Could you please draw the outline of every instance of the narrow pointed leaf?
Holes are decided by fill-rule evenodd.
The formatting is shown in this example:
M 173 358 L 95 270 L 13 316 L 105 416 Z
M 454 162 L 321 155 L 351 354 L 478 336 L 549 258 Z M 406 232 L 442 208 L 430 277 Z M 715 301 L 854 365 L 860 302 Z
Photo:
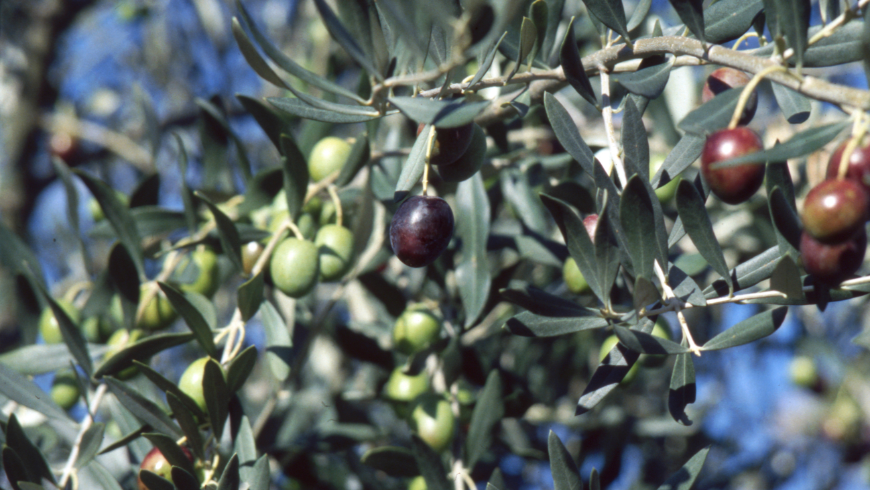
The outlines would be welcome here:
M 811 4 L 810 0 L 776 0 L 777 5 L 776 9 L 777 23 L 780 26 L 788 41 L 788 45 L 794 50 L 794 57 L 796 61 L 799 74 L 803 65 L 803 56 L 807 46 L 808 38 L 808 31 L 811 13 Z
M 105 425 L 97 421 L 89 427 L 82 436 L 81 441 L 79 454 L 78 454 L 74 463 L 74 468 L 80 469 L 90 463 L 96 455 L 100 448 L 102 442 Z
M 244 383 L 252 371 L 256 362 L 257 356 L 257 351 L 256 346 L 251 345 L 240 352 L 227 367 L 227 386 L 230 394 L 234 394 Z
M 250 17 L 242 2 L 237 0 L 236 5 L 241 17 L 242 24 L 252 33 L 254 39 L 264 52 L 277 66 L 308 84 L 314 86 L 331 93 L 349 98 L 361 103 L 365 102 L 355 93 L 327 79 L 300 66 L 276 47 L 257 27 Z
M 670 286 L 673 290 L 676 297 L 685 302 L 697 306 L 706 306 L 706 300 L 698 284 L 688 275 L 682 270 L 672 263 L 669 263 L 668 280 Z
M 482 391 L 478 397 L 471 417 L 465 451 L 466 455 L 465 462 L 468 469 L 472 471 L 476 463 L 490 447 L 493 430 L 504 414 L 504 403 L 502 391 L 502 381 L 498 370 L 494 370 L 489 375 Z M 425 476 L 425 471 L 421 466 L 421 470 Z
M 184 213 L 185 223 L 190 233 L 193 233 L 196 228 L 197 218 L 195 204 L 192 191 L 187 184 L 186 179 L 188 164 L 188 154 L 184 142 L 177 132 L 172 133 L 178 147 L 179 157 L 179 170 L 181 177 L 181 187 L 180 191 L 183 205 L 184 205 Z
M 705 461 L 710 448 L 706 447 L 697 453 L 679 470 L 675 473 L 662 485 L 657 490 L 689 490 L 692 486 L 700 473 Z
M 454 99 L 437 100 L 420 97 L 399 96 L 388 98 L 389 102 L 411 119 L 419 123 L 433 124 L 437 127 L 448 128 L 463 126 L 473 121 L 491 102 L 483 101 L 468 102 L 462 99 L 458 100 Z
M 550 93 L 548 92 L 544 94 L 544 104 L 549 121 L 557 138 L 566 150 L 580 165 L 591 177 L 594 173 L 593 167 L 594 163 L 594 155 L 588 145 L 584 142 L 576 125 L 571 117 L 560 101 Z
M 211 427 L 218 439 L 221 437 L 225 422 L 228 415 L 228 409 L 230 396 L 223 371 L 219 363 L 212 358 L 205 365 L 202 382 L 203 386 L 203 394 L 205 401 Z
M 663 59 L 662 62 L 648 66 L 641 65 L 640 69 L 634 72 L 618 74 L 613 77 L 630 92 L 637 95 L 651 99 L 657 98 L 662 94 L 669 79 L 669 75 L 676 59 L 672 57 L 669 59 Z
M 516 59 L 516 63 L 506 79 L 509 80 L 516 74 L 526 59 L 531 53 L 536 43 L 537 37 L 537 32 L 533 21 L 527 17 L 523 17 L 519 35 L 519 47 Z
M 238 490 L 240 485 L 239 464 L 239 459 L 237 454 L 233 454 L 225 467 L 217 486 L 217 490 Z
M 718 44 L 730 41 L 738 38 L 750 29 L 754 20 L 764 7 L 764 2 L 760 0 L 721 0 L 704 9 L 704 23 L 705 37 L 708 43 Z
M 146 433 L 142 435 L 151 442 L 164 456 L 168 461 L 171 466 L 176 466 L 181 468 L 189 473 L 194 474 L 195 470 L 192 462 L 173 438 L 161 433 Z
M 507 34 L 505 31 L 498 40 L 494 40 L 490 47 L 485 50 L 487 54 L 479 64 L 478 71 L 469 83 L 468 88 L 473 89 L 476 84 L 481 81 L 489 70 L 495 57 L 498 52 L 498 49 L 501 43 Z
M 775 186 L 769 196 L 769 209 L 773 222 L 780 248 L 796 259 L 799 255 L 800 243 L 802 231 L 802 227 L 800 219 L 780 187 Z
M 93 374 L 93 379 L 98 379 L 104 376 L 114 374 L 123 370 L 132 365 L 134 360 L 143 361 L 147 361 L 151 356 L 170 348 L 190 341 L 196 337 L 191 333 L 184 333 L 182 334 L 161 334 L 151 335 L 138 341 L 134 342 L 104 361 Z
M 782 254 L 779 246 L 774 246 L 749 260 L 737 266 L 729 272 L 734 284 L 734 292 L 738 291 L 751 287 L 768 278 L 769 278 Z M 723 295 L 728 294 L 728 285 L 723 279 L 719 279 L 705 289 L 704 294 L 708 299 Z
M 584 0 L 584 3 L 591 14 L 592 14 L 602 23 L 609 28 L 620 34 L 626 42 L 630 40 L 627 28 L 627 23 L 622 0 Z
M 817 151 L 834 139 L 847 127 L 852 124 L 848 121 L 842 121 L 810 128 L 794 135 L 787 141 L 766 150 L 717 163 L 710 168 L 716 169 L 739 165 L 746 163 L 763 163 L 767 161 L 782 162 L 792 158 L 804 156 Z
M 773 92 L 779 106 L 788 122 L 792 124 L 799 124 L 805 122 L 810 116 L 811 108 L 810 99 L 803 95 L 789 88 L 777 83 L 771 83 Z
M 598 264 L 598 272 L 601 291 L 605 298 L 605 304 L 609 304 L 610 294 L 620 268 L 620 258 L 621 252 L 617 243 L 614 238 L 616 232 L 612 228 L 613 221 L 610 217 L 611 211 L 610 203 L 606 202 L 599 215 L 594 238 L 594 244 L 596 260 Z
M 638 353 L 627 348 L 618 342 L 615 346 L 596 369 L 579 400 L 574 415 L 581 415 L 589 411 L 596 405 L 622 381 L 639 357 Z
M 345 111 L 334 111 L 315 107 L 297 98 L 285 97 L 267 97 L 266 100 L 276 108 L 290 115 L 322 122 L 339 124 L 343 124 L 365 122 L 373 120 L 382 116 L 391 114 L 396 112 L 381 114 L 375 111 L 364 113 L 353 113 L 349 110 Z M 346 106 L 350 108 L 354 106 Z
M 82 253 L 83 262 L 86 270 L 92 271 L 92 262 L 86 248 L 80 232 L 80 226 L 78 210 L 79 196 L 72 179 L 72 175 L 70 169 L 64 161 L 59 158 L 52 158 L 51 161 L 54 168 L 63 185 L 67 199 L 67 217 L 73 234 L 76 238 Z
M 375 469 L 383 472 L 392 477 L 413 477 L 419 475 L 420 471 L 418 467 L 412 451 L 404 447 L 390 446 L 382 446 L 376 448 L 370 449 L 364 453 L 361 459 L 362 463 Z
M 640 331 L 618 326 L 614 326 L 614 331 L 620 342 L 633 351 L 645 354 L 660 355 L 667 355 L 680 354 L 688 352 L 688 348 L 667 339 L 657 337 Z
M 242 140 L 231 127 L 227 120 L 225 112 L 213 102 L 199 98 L 195 98 L 196 105 L 202 110 L 201 117 L 209 119 L 219 125 L 227 135 L 231 138 L 235 145 L 241 172 L 245 182 L 250 181 L 252 175 L 250 162 L 245 151 L 245 146 Z
M 264 274 L 261 270 L 261 272 L 244 283 L 239 288 L 237 294 L 237 302 L 240 313 L 241 311 L 242 320 L 246 322 L 255 315 L 264 299 L 264 291 L 265 285 L 264 278 Z
M 640 0 L 635 6 L 635 8 L 627 23 L 627 28 L 629 31 L 633 31 L 643 23 L 646 19 L 646 17 L 650 10 L 652 4 L 652 0 Z
M 685 408 L 690 404 L 695 403 L 696 395 L 695 372 L 691 353 L 677 355 L 671 377 L 670 384 L 668 402 L 668 408 L 670 413 L 674 420 L 686 426 L 693 424 L 685 412 Z
M 56 481 L 48 465 L 44 456 L 40 450 L 26 435 L 16 416 L 13 413 L 9 418 L 5 427 L 5 446 L 13 450 L 22 462 L 30 481 L 35 482 L 45 479 L 54 484 Z
M 191 397 L 185 393 L 175 384 L 147 365 L 138 361 L 133 361 L 133 364 L 137 366 L 142 374 L 158 387 L 159 389 L 168 394 L 174 394 L 177 399 L 191 412 L 200 419 L 204 418 L 205 414 Z
M 80 473 L 83 473 L 91 479 L 99 484 L 102 490 L 123 490 L 119 483 L 115 478 L 104 466 L 93 460 L 90 464 L 80 470 Z
M 706 44 L 705 37 L 705 28 L 703 6 L 703 0 L 670 0 L 670 2 L 683 22 L 689 29 L 702 43 Z
M 738 87 L 722 92 L 709 101 L 705 103 L 688 114 L 679 122 L 678 127 L 684 131 L 702 136 L 726 127 L 729 123 L 735 109 L 742 90 L 742 88 Z
M 88 350 L 87 343 L 80 328 L 73 321 L 64 309 L 40 285 L 39 288 L 41 293 L 51 309 L 57 322 L 64 341 L 72 355 L 89 377 L 93 371 L 93 364 Z
M 549 10 L 547 2 L 543 0 L 535 0 L 530 6 L 529 18 L 532 20 L 536 30 L 536 41 L 532 52 L 532 56 L 541 57 L 541 54 L 546 59 L 548 53 L 543 52 L 543 48 L 548 29 L 548 24 Z
M 0 264 L 4 265 L 11 272 L 18 274 L 23 272 L 32 270 L 34 274 L 26 274 L 25 277 L 35 291 L 40 285 L 45 287 L 44 275 L 39 263 L 38 259 L 34 253 L 24 241 L 16 233 L 0 220 Z
M 642 115 L 633 101 L 629 100 L 625 106 L 621 136 L 626 174 L 629 178 L 636 174 L 640 175 L 646 182 L 650 181 L 649 168 L 649 144 L 646 131 L 642 119 Z
M 247 416 L 242 416 L 239 426 L 238 432 L 235 438 L 234 450 L 239 459 L 239 470 L 241 481 L 250 481 L 254 476 L 257 454 L 256 443 L 250 422 Z
M 552 337 L 585 330 L 605 327 L 609 325 L 609 321 L 603 318 L 594 310 L 590 310 L 588 316 L 566 317 L 554 317 L 538 315 L 530 312 L 523 312 L 514 316 L 505 324 L 505 328 L 511 333 L 515 335 L 530 337 Z
M 223 250 L 237 270 L 242 270 L 241 257 L 241 245 L 238 231 L 232 220 L 228 217 L 214 204 L 201 193 L 197 191 L 195 195 L 204 202 L 211 212 L 214 217 L 216 223 L 218 236 Z
M 142 276 L 144 270 L 141 244 L 135 222 L 131 216 L 128 208 L 120 200 L 114 190 L 102 181 L 81 170 L 75 169 L 72 172 L 81 178 L 99 204 L 105 216 L 115 231 L 118 238 L 127 250 L 134 262 L 139 275 Z
M 65 343 L 60 344 L 36 344 L 20 347 L 0 355 L 0 363 L 20 374 L 27 376 L 42 374 L 55 371 L 69 366 L 74 360 Z M 89 352 L 92 359 L 99 358 L 105 353 L 107 347 L 93 344 L 89 344 Z
M 521 289 L 504 289 L 500 291 L 502 298 L 537 315 L 556 317 L 572 317 L 593 316 L 599 314 L 598 310 L 584 307 L 575 302 L 558 296 L 552 295 L 531 285 Z
M 408 157 L 404 163 L 396 185 L 394 201 L 397 202 L 401 201 L 414 186 L 415 186 L 422 176 L 425 168 L 425 158 L 428 135 L 431 127 L 428 123 L 417 137 Z
M 723 349 L 737 346 L 752 342 L 770 335 L 776 331 L 783 322 L 789 307 L 783 306 L 778 308 L 760 313 L 742 321 L 717 335 L 703 345 L 702 349 L 706 351 Z
M 806 296 L 803 291 L 803 283 L 800 270 L 792 257 L 788 255 L 784 255 L 777 264 L 770 278 L 770 289 L 784 293 L 789 300 L 806 301 Z
M 460 183 L 457 188 L 456 195 L 457 216 L 461 216 L 457 224 L 457 235 L 462 241 L 462 257 L 456 268 L 456 278 L 465 313 L 464 327 L 467 328 L 474 324 L 484 307 L 489 296 L 491 280 L 487 258 L 487 243 L 490 227 L 490 205 L 480 172 L 473 177 Z
M 137 418 L 143 423 L 147 424 L 159 432 L 169 435 L 175 438 L 180 438 L 183 434 L 181 430 L 173 422 L 165 412 L 153 402 L 128 385 L 108 376 L 105 381 L 109 390 L 117 397 L 119 402 Z
M 383 76 L 376 68 L 341 22 L 324 0 L 315 0 L 315 4 L 330 34 L 359 65 L 377 79 L 383 82 Z
M 658 261 L 663 268 L 667 262 L 655 239 L 657 225 L 651 197 L 646 188 L 648 184 L 639 176 L 633 176 L 629 181 L 621 196 L 619 212 L 622 229 L 625 230 L 628 248 L 636 276 L 648 279 L 654 278 L 654 262 Z
M 574 17 L 572 17 L 568 25 L 562 44 L 560 52 L 560 61 L 567 81 L 582 97 L 595 107 L 600 107 L 590 81 L 584 69 L 574 33 Z
M 273 305 L 265 300 L 261 306 L 261 315 L 266 335 L 266 358 L 273 374 L 277 380 L 282 381 L 286 379 L 290 373 L 291 358 L 290 353 L 292 345 L 287 327 L 283 319 Z
M 280 151 L 280 137 L 282 132 L 286 133 L 287 127 L 287 123 L 281 115 L 279 115 L 276 109 L 267 105 L 263 100 L 236 93 L 236 98 L 246 111 L 254 117 L 261 129 L 265 132 L 276 148 Z
M 295 221 L 302 209 L 309 181 L 309 174 L 307 160 L 293 138 L 283 133 L 280 137 L 281 157 L 283 181 L 283 188 L 286 197 L 288 213 L 291 220 Z
M 567 450 L 557 435 L 551 430 L 548 436 L 548 452 L 550 460 L 550 466 L 555 490 L 582 490 L 583 486 L 579 471 L 573 458 Z
M 169 407 L 187 439 L 188 445 L 195 456 L 201 459 L 205 457 L 203 451 L 204 443 L 194 413 L 200 413 L 200 420 L 204 420 L 204 415 L 197 405 L 197 412 L 193 412 L 177 393 L 172 391 L 167 391 L 166 396 Z
M 677 193 L 677 208 L 684 227 L 690 238 L 702 256 L 719 275 L 729 283 L 729 287 L 733 290 L 733 285 L 725 259 L 719 242 L 714 233 L 712 223 L 706 210 L 704 202 L 694 185 L 685 180 L 679 183 Z
M 214 357 L 217 353 L 213 338 L 213 334 L 207 323 L 197 308 L 192 305 L 181 291 L 166 283 L 162 282 L 157 282 L 160 288 L 166 296 L 172 306 L 182 317 L 190 329 L 197 341 L 208 355 Z

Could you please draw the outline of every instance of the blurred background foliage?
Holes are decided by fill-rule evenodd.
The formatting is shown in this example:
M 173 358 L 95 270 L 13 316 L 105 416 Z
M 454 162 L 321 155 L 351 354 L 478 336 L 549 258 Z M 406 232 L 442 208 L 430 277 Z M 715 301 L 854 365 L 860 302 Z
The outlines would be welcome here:
M 63 155 L 70 166 L 90 171 L 129 197 L 146 176 L 159 173 L 159 184 L 151 198 L 162 207 L 181 211 L 181 183 L 224 197 L 244 191 L 238 172 L 223 173 L 219 180 L 206 181 L 204 169 L 212 158 L 203 147 L 202 108 L 195 100 L 208 100 L 223 109 L 255 171 L 278 163 L 278 152 L 234 95 L 275 96 L 284 94 L 260 81 L 242 57 L 229 29 L 235 6 L 221 0 L 3 0 L 0 9 L 0 219 L 31 246 L 56 298 L 105 267 L 111 242 L 93 237 L 87 188 L 76 179 L 82 228 L 77 237 L 68 219 L 66 194 L 50 161 L 71 140 L 75 148 Z M 548 431 L 555 431 L 574 457 L 582 457 L 581 474 L 586 479 L 594 466 L 608 489 L 654 488 L 703 446 L 712 448 L 696 488 L 775 489 L 866 488 L 870 483 L 870 359 L 866 349 L 851 342 L 867 325 L 867 298 L 830 304 L 823 312 L 814 307 L 792 307 L 785 324 L 771 337 L 744 347 L 705 354 L 696 360 L 698 401 L 688 409 L 693 425 L 680 426 L 667 414 L 668 367 L 649 367 L 588 414 L 573 416 L 576 402 L 598 361 L 601 332 L 585 332 L 545 340 L 496 334 L 475 346 L 479 357 L 498 363 L 517 390 L 507 404 L 497 449 L 472 476 L 483 483 L 495 467 L 501 468 L 509 489 L 552 488 L 553 482 L 546 456 Z M 359 457 L 368 446 L 354 442 L 361 434 L 323 436 L 305 430 L 331 419 L 366 420 L 401 432 L 403 424 L 376 393 L 393 359 L 377 364 L 356 359 L 337 335 L 317 344 L 295 400 L 277 399 L 279 418 L 270 418 L 257 444 L 276 458 L 275 483 L 283 488 L 321 488 L 400 487 L 403 482 L 360 469 Z M 311 1 L 247 0 L 244 4 L 267 36 L 303 66 L 355 90 L 360 72 L 330 38 Z M 38 306 L 29 298 L 19 296 L 14 278 L 0 269 L 0 355 L 34 339 Z M 715 224 L 731 265 L 759 253 L 773 242 L 766 210 L 748 209 Z M 674 71 L 664 99 L 673 120 L 656 120 L 652 150 L 665 154 L 676 140 L 672 122 L 696 106 L 706 68 L 686 67 Z M 700 342 L 760 310 L 755 306 L 727 305 L 687 311 Z M 765 140 L 784 139 L 794 131 L 776 111 L 768 85 L 753 126 L 766 127 Z M 362 128 L 296 121 L 295 128 L 304 154 L 323 135 L 353 136 Z M 151 363 L 174 380 L 198 354 L 189 346 L 165 351 Z M 347 301 L 338 305 L 338 326 L 375 319 L 381 335 L 390 328 L 372 312 L 355 310 L 352 296 L 363 292 L 350 288 Z M 580 103 L 585 139 L 594 148 L 603 147 L 604 133 L 594 109 Z M 257 381 L 246 386 L 247 413 L 258 413 L 267 402 L 269 377 L 253 375 Z M 792 168 L 796 186 L 820 180 L 824 153 Z M 557 268 L 523 264 L 521 272 L 565 294 Z M 823 69 L 836 82 L 867 88 L 859 64 Z M 292 441 L 300 434 L 321 438 L 322 452 L 300 453 Z M 221 324 L 232 314 L 230 287 L 214 297 Z M 651 11 L 669 25 L 679 22 L 667 1 L 655 0 Z M 191 153 L 187 175 L 179 174 L 179 148 L 171 134 L 177 134 Z M 256 320 L 249 326 L 247 341 L 262 351 L 266 336 Z M 554 141 L 545 125 L 530 137 L 539 150 Z M 224 140 L 220 157 L 236 168 L 235 142 Z M 823 105 L 816 103 L 809 126 L 830 114 Z M 471 370 L 470 383 L 480 389 L 487 373 Z M 490 320 L 495 328 L 509 316 L 504 312 Z M 52 376 L 40 375 L 36 383 L 48 388 Z M 158 271 L 157 263 L 145 263 L 150 278 Z M 88 260 L 83 261 L 78 238 L 83 238 Z M 568 1 L 565 8 L 579 9 L 579 0 Z M 360 482 L 358 472 L 374 479 Z M 625 1 L 629 13 L 637 2 Z

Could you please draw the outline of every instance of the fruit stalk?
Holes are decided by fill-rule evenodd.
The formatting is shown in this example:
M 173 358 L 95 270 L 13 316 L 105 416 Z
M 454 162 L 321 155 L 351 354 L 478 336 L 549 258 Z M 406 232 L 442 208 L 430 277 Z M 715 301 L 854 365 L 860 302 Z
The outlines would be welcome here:
M 73 470 L 73 466 L 81 449 L 82 439 L 86 431 L 90 428 L 94 421 L 94 416 L 101 403 L 103 397 L 107 389 L 106 383 L 101 383 L 97 388 L 91 402 L 87 415 L 81 425 L 79 433 L 76 438 L 67 461 L 62 471 L 62 474 L 58 484 L 59 488 L 65 488 Z
M 789 73 L 785 66 L 776 65 L 765 68 L 756 74 L 743 89 L 740 96 L 736 107 L 728 126 L 728 130 L 736 128 L 743 114 L 744 109 L 746 105 L 758 84 L 770 73 L 779 72 Z

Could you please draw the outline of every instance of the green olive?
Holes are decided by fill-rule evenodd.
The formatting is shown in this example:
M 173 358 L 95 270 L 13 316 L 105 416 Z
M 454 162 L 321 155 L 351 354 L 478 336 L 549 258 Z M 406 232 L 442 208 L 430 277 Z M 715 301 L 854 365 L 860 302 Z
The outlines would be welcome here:
M 670 176 L 671 180 L 667 183 L 655 190 L 655 194 L 661 203 L 665 203 L 671 201 L 675 196 L 681 177 L 679 176 Z M 652 157 L 649 164 L 650 178 L 652 178 L 662 165 L 666 157 L 662 154 L 652 155 Z
M 58 322 L 51 308 L 47 306 L 41 313 L 38 323 L 39 330 L 46 344 L 53 344 L 62 343 L 63 339 Z M 76 325 L 80 320 L 80 313 L 70 302 L 60 298 L 57 303 Z
M 278 289 L 288 296 L 295 298 L 302 297 L 312 291 L 317 282 L 320 269 L 318 247 L 312 242 L 295 238 L 287 238 L 277 246 L 271 258 L 270 265 L 270 272 L 273 283 Z
M 309 156 L 308 163 L 309 174 L 312 181 L 317 182 L 342 169 L 350 153 L 352 146 L 346 141 L 337 137 L 327 137 L 322 139 L 313 147 Z
M 170 302 L 163 292 L 158 289 L 157 293 L 151 300 L 145 308 L 139 320 L 136 324 L 136 328 L 151 332 L 162 330 L 168 327 L 178 318 L 178 314 L 172 306 Z M 144 299 L 148 286 L 142 285 L 140 291 L 140 300 Z
M 817 383 L 819 377 L 815 362 L 812 357 L 805 355 L 800 355 L 795 357 L 791 362 L 789 368 L 790 377 L 793 383 L 799 386 L 807 388 L 813 388 Z
M 396 350 L 408 355 L 421 351 L 427 347 L 432 342 L 438 339 L 442 326 L 441 319 L 423 307 L 418 305 L 405 310 L 396 321 L 392 333 L 393 343 Z
M 417 401 L 411 415 L 410 424 L 413 431 L 434 450 L 439 453 L 448 448 L 454 436 L 455 418 L 450 403 L 441 396 L 434 394 L 421 395 Z
M 425 480 L 423 476 L 419 475 L 410 480 L 408 486 L 408 490 L 427 490 L 427 485 Z
M 68 410 L 76 404 L 81 394 L 80 387 L 75 373 L 70 369 L 61 369 L 56 374 L 51 389 L 50 394 L 53 401 L 64 410 Z
M 343 226 L 333 225 L 327 225 L 320 228 L 317 233 L 314 242 L 318 246 L 321 279 L 325 281 L 333 281 L 341 279 L 351 268 L 354 251 L 354 238 L 352 232 Z
M 106 344 L 110 347 L 104 355 L 104 360 L 108 359 L 128 346 L 139 340 L 143 336 L 143 331 L 138 329 L 131 331 L 124 329 L 119 329 L 110 336 Z M 120 380 L 127 380 L 138 374 L 138 369 L 133 365 L 122 370 L 113 376 Z
M 217 254 L 209 248 L 202 247 L 196 249 L 190 253 L 186 261 L 182 261 L 179 270 L 183 270 L 187 267 L 193 265 L 199 271 L 194 282 L 180 283 L 179 287 L 182 291 L 199 293 L 207 297 L 213 296 L 219 286 L 218 273 Z
M 395 368 L 392 372 L 384 388 L 384 394 L 386 398 L 397 401 L 409 402 L 429 390 L 429 380 L 425 372 L 421 372 L 416 375 L 409 375 L 402 372 L 402 368 Z
M 204 412 L 207 411 L 203 388 L 203 383 L 205 367 L 211 358 L 209 357 L 203 357 L 190 364 L 181 377 L 179 381 L 179 389 L 196 402 L 196 403 Z M 226 378 L 226 373 L 221 368 L 222 373 Z
M 260 242 L 252 241 L 245 244 L 241 247 L 242 264 L 245 275 L 250 275 L 257 261 L 262 254 L 264 247 Z
M 566 261 L 563 267 L 563 278 L 569 290 L 570 291 L 575 294 L 584 294 L 590 292 L 591 288 L 583 275 L 580 271 L 575 260 L 570 256 Z

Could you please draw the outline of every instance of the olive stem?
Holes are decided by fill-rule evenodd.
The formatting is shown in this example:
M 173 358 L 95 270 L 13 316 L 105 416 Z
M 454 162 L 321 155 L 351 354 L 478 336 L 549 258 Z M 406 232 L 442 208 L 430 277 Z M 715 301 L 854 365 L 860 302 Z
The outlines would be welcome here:
M 740 44 L 745 40 L 751 37 L 759 37 L 759 35 L 755 32 L 749 32 L 745 33 L 737 39 L 731 49 L 735 51 L 737 51 Z
M 91 405 L 88 410 L 88 415 L 82 423 L 80 430 L 64 468 L 63 469 L 61 478 L 59 482 L 58 488 L 64 488 L 69 480 L 72 472 L 74 463 L 77 458 L 81 448 L 82 440 L 84 433 L 90 428 L 94 421 L 94 416 L 107 389 L 106 383 L 101 383 L 96 390 Z
M 251 275 L 255 276 L 261 272 L 269 262 L 272 254 L 279 243 L 284 236 L 284 233 L 289 226 L 290 221 L 289 218 L 285 218 L 288 224 L 280 226 L 272 235 L 269 241 L 251 271 Z
M 343 214 L 341 202 L 336 190 L 336 185 L 332 184 L 328 186 L 328 192 L 334 204 L 336 211 L 336 223 L 339 227 L 342 226 L 343 220 Z
M 837 163 L 837 178 L 841 180 L 845 179 L 848 172 L 849 165 L 852 154 L 857 148 L 866 133 L 866 126 L 862 122 L 864 112 L 856 111 L 855 116 L 855 121 L 853 127 L 853 134 L 845 147 L 840 159 Z
M 682 311 L 681 306 L 682 301 L 677 298 L 672 288 L 669 286 L 667 278 L 658 260 L 654 260 L 654 270 L 661 284 L 665 297 L 665 303 L 673 309 L 677 315 L 683 336 L 687 343 L 690 351 L 700 358 L 702 349 L 695 343 L 693 338 L 689 329 L 688 323 Z
M 745 107 L 754 90 L 761 81 L 769 74 L 775 72 L 788 72 L 786 67 L 779 65 L 774 65 L 766 68 L 757 73 L 743 89 L 739 98 L 733 114 L 728 126 L 728 129 L 732 129 L 736 128 L 743 113 Z
M 428 183 L 430 164 L 435 137 L 436 129 L 434 125 L 430 125 L 430 131 L 427 137 L 425 157 L 424 158 L 424 171 L 422 183 L 422 194 L 426 197 L 428 189 Z
M 600 74 L 601 82 L 602 116 L 605 128 L 613 168 L 615 168 L 622 187 L 627 184 L 627 179 L 622 161 L 619 155 L 619 149 L 616 141 L 612 118 L 613 110 L 611 106 L 610 95 L 609 73 L 606 68 L 602 66 Z

